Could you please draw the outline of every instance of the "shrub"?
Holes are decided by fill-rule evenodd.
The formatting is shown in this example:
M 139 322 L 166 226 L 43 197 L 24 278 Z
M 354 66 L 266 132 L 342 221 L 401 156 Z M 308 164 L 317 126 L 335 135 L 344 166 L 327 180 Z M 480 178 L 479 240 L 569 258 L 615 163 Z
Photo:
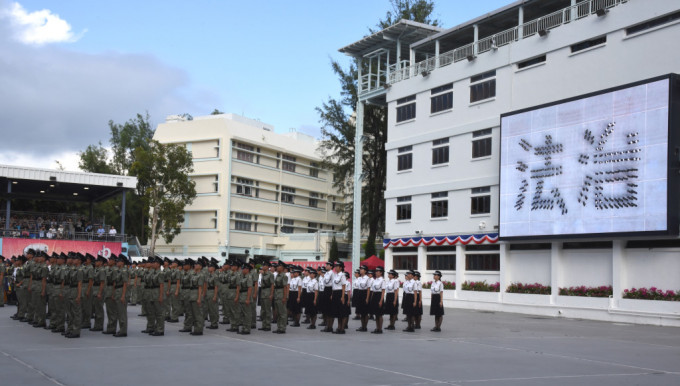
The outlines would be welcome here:
M 500 284 L 498 281 L 494 284 L 489 284 L 485 281 L 477 282 L 473 282 L 465 281 L 462 285 L 462 289 L 471 291 L 492 292 L 500 292 Z
M 516 283 L 512 283 L 507 287 L 506 292 L 513 293 L 534 294 L 551 295 L 551 286 L 545 286 L 539 283 L 530 284 Z
M 680 301 L 680 291 L 674 291 L 670 290 L 664 291 L 659 289 L 655 287 L 650 287 L 649 289 L 643 288 L 635 289 L 637 288 L 627 289 L 624 290 L 623 298 L 632 299 L 659 300 L 666 301 Z
M 572 296 L 595 297 L 608 297 L 613 294 L 612 286 L 587 287 L 585 286 L 574 286 L 576 287 L 560 288 L 559 291 L 559 295 L 564 296 Z

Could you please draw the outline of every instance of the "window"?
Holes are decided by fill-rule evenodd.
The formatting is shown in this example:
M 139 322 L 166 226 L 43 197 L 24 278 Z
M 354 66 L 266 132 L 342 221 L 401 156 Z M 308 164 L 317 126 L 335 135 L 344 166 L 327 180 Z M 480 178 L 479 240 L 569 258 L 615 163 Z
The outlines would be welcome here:
M 417 98 L 413 95 L 408 97 L 402 98 L 397 100 L 397 122 L 407 121 L 416 118 L 416 106 L 415 99 Z
M 309 205 L 310 207 L 317 208 L 318 204 L 318 202 L 319 194 L 315 192 L 310 192 Z
M 490 193 L 490 187 L 480 187 L 471 189 L 471 215 L 480 214 L 486 214 L 490 213 L 490 201 L 491 197 L 489 193 Z
M 475 271 L 500 271 L 500 255 L 496 253 L 492 253 L 490 254 L 466 254 L 466 270 Z
M 408 270 L 412 269 L 414 270 L 418 269 L 417 264 L 418 259 L 417 255 L 393 255 L 393 265 L 394 269 L 404 270 Z
M 281 232 L 284 233 L 294 233 L 294 220 L 292 219 L 283 219 L 282 223 Z
M 248 162 L 254 162 L 254 147 L 246 144 L 241 143 L 237 143 L 237 148 L 240 150 L 237 150 L 237 159 L 240 160 Z
M 319 229 L 319 223 L 308 222 L 308 228 L 307 233 L 316 233 Z
M 571 46 L 571 52 L 573 53 L 577 52 L 593 47 L 607 43 L 606 42 L 606 35 L 601 37 L 589 40 L 575 44 Z
M 237 178 L 237 182 L 236 191 L 237 195 L 252 196 L 252 186 L 254 185 L 253 180 L 241 178 Z
M 473 132 L 472 151 L 472 159 L 477 158 L 491 156 L 492 154 L 492 146 L 491 129 L 486 129 Z
M 293 172 L 297 171 L 296 170 L 296 166 L 295 161 L 296 163 L 296 157 L 284 154 L 282 156 L 283 160 L 282 165 L 282 170 Z
M 281 191 L 281 202 L 293 204 L 294 202 L 295 192 L 295 188 L 288 187 L 282 186 Z
M 626 34 L 630 35 L 660 26 L 666 24 L 670 23 L 677 20 L 680 20 L 680 11 L 674 13 L 656 18 L 634 26 L 630 27 L 626 29 Z
M 496 80 L 495 78 L 496 74 L 495 70 L 475 76 L 470 79 L 471 83 L 470 88 L 470 103 L 471 103 L 495 97 L 496 93 Z
M 235 213 L 235 218 L 237 219 L 235 222 L 235 228 L 236 230 L 245 231 L 251 231 L 252 227 L 252 225 L 251 221 L 252 217 L 250 214 L 240 213 Z M 238 221 L 238 219 L 243 220 L 248 220 L 246 221 Z
M 318 178 L 319 174 L 319 164 L 315 162 L 311 162 L 310 165 L 309 171 L 309 175 L 312 177 Z
M 517 69 L 521 69 L 538 64 L 546 61 L 546 55 L 543 55 L 538 57 L 521 62 L 517 63 Z
M 431 194 L 431 218 L 443 218 L 448 216 L 448 192 L 438 192 Z
M 449 83 L 449 84 L 438 87 L 431 90 L 431 113 L 434 113 L 446 110 L 452 109 L 453 105 L 453 101 L 452 99 L 453 95 L 452 91 L 453 83 Z
M 427 270 L 448 270 L 452 271 L 456 269 L 456 254 L 427 254 Z
M 412 169 L 412 146 L 405 146 L 407 147 L 402 147 L 398 149 L 398 171 L 407 170 Z
M 432 165 L 445 164 L 449 162 L 449 145 L 448 147 L 449 139 L 447 138 L 437 140 L 433 141 L 432 158 Z
M 411 196 L 405 196 L 403 197 L 397 197 L 397 203 L 398 203 L 396 207 L 397 211 L 396 217 L 398 221 L 401 220 L 411 220 Z

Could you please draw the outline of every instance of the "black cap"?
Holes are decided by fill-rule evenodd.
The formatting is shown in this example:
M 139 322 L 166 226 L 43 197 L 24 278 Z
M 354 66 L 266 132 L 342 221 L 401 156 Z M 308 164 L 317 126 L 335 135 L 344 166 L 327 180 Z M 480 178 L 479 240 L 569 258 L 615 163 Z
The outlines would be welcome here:
M 332 261 L 328 261 L 324 264 L 334 266 L 334 263 Z
M 347 272 L 343 272 L 346 278 L 349 278 L 350 276 L 351 275 Z
M 367 273 L 373 275 L 375 275 L 375 270 L 368 270 Z
M 384 273 L 384 268 L 380 266 L 379 266 L 377 267 L 376 267 L 375 271 L 379 271 Z
M 336 266 L 343 267 L 344 269 L 345 264 L 344 266 L 344 262 L 340 261 L 336 261 L 334 265 Z
M 368 271 L 368 267 L 365 265 L 360 265 L 359 267 L 360 271 L 362 269 Z
M 262 265 L 262 267 L 271 267 L 271 263 L 269 261 L 265 261 Z
M 395 271 L 395 270 L 391 270 L 387 273 L 396 277 L 400 276 L 399 275 L 398 272 Z
M 94 261 L 95 259 L 95 257 L 89 253 L 86 253 L 85 257 L 87 261 L 89 259 L 90 261 Z
M 433 275 L 438 276 L 441 278 L 442 274 L 441 272 L 437 270 L 437 271 L 434 272 Z
M 414 271 L 414 275 L 417 277 L 421 277 L 421 275 L 419 271 Z
M 406 273 L 406 275 L 415 275 L 415 272 L 412 270 L 408 270 Z

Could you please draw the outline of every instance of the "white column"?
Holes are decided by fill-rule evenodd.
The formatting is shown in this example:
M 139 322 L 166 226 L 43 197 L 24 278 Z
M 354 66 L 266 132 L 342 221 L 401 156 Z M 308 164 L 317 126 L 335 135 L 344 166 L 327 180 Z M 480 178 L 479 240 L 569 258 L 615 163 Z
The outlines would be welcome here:
M 473 54 L 476 55 L 477 53 L 477 45 L 479 38 L 478 24 L 474 24 L 473 27 L 473 31 L 474 39 L 473 37 L 474 42 L 473 47 Z
M 455 284 L 456 282 L 455 298 L 459 298 L 462 285 L 464 281 L 465 275 L 465 246 L 459 242 L 456 246 L 456 269 Z
M 523 37 L 523 29 L 522 25 L 524 24 L 524 8 L 525 7 L 521 6 L 518 9 L 518 39 L 522 39 Z
M 409 74 L 410 76 L 414 76 L 416 74 L 414 73 L 415 69 L 416 53 L 414 49 L 411 49 L 410 52 L 410 65 Z
M 577 17 L 577 9 L 578 8 L 574 7 L 577 3 L 577 0 L 571 0 L 571 6 L 570 21 L 574 21 Z
M 551 294 L 550 303 L 555 304 L 559 293 L 561 264 L 562 254 L 562 243 L 557 242 L 553 242 L 551 248 L 551 290 Z
M 357 62 L 358 80 L 358 91 L 359 95 L 361 95 L 363 90 L 362 89 L 362 71 L 363 59 L 360 57 L 356 57 Z
M 610 303 L 610 307 L 617 308 L 626 285 L 625 280 L 626 275 L 625 262 L 626 253 L 625 248 L 625 241 L 621 240 L 613 240 L 612 257 L 612 280 L 613 296 Z
M 435 41 L 435 58 L 436 56 L 435 63 L 435 68 L 438 68 L 439 66 L 440 45 L 440 40 L 438 39 L 436 40 Z
M 508 270 L 509 268 L 507 262 L 507 256 L 509 252 L 509 244 L 503 242 L 499 245 L 500 249 L 499 252 L 500 272 L 500 276 L 499 280 L 500 286 L 500 295 L 501 303 L 503 300 L 503 296 L 508 285 L 507 281 L 508 275 Z
M 401 43 L 399 39 L 397 39 L 396 42 L 397 46 L 396 51 L 397 69 L 397 70 L 401 69 Z
M 361 237 L 361 202 L 362 174 L 363 168 L 362 164 L 363 152 L 363 147 L 364 101 L 359 101 L 357 108 L 355 142 L 355 159 L 353 195 L 353 220 L 352 253 L 352 261 L 353 267 L 359 267 L 360 263 Z
M 393 262 L 393 247 L 388 247 L 385 251 L 385 256 L 384 254 L 385 262 L 385 270 L 386 272 L 390 270 L 394 269 Z
M 425 278 L 425 272 L 427 268 L 427 255 L 426 251 L 427 247 L 424 245 L 420 245 L 418 248 L 418 253 L 417 251 L 418 257 L 417 270 L 420 271 L 423 281 Z

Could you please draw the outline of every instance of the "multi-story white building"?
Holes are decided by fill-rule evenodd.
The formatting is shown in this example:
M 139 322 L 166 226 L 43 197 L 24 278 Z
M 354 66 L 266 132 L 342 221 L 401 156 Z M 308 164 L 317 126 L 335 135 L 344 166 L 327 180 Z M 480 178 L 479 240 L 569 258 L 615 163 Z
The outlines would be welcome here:
M 193 154 L 194 172 L 191 177 L 196 184 L 197 196 L 192 205 L 187 207 L 182 231 L 169 245 L 160 240 L 156 250 L 162 254 L 191 256 L 204 254 L 226 257 L 264 256 L 286 260 L 318 260 L 326 258 L 331 239 L 341 225 L 339 211 L 345 199 L 332 187 L 332 174 L 322 168 L 316 141 L 313 137 L 294 131 L 284 134 L 275 133 L 271 125 L 233 114 L 199 116 L 189 121 L 176 116 L 168 117 L 165 123 L 159 125 L 153 137 L 161 143 L 183 143 Z M 343 235 L 338 234 L 338 241 L 342 243 Z
M 589 115 L 603 109 L 597 96 L 614 98 L 614 120 L 617 108 L 632 110 L 637 102 L 647 115 L 647 124 L 668 122 L 668 117 L 650 115 L 657 101 L 668 111 L 675 79 L 659 80 L 666 91 L 653 102 L 652 91 L 658 83 L 643 83 L 649 79 L 680 72 L 680 53 L 671 47 L 680 37 L 680 2 L 673 0 L 522 0 L 444 31 L 404 21 L 339 50 L 360 60 L 360 103 L 382 103 L 387 107 L 388 120 L 385 258 L 387 269 L 419 269 L 427 282 L 433 270 L 442 270 L 445 280 L 456 282 L 456 289 L 445 298 L 449 305 L 507 311 L 680 325 L 680 308 L 676 302 L 623 299 L 624 290 L 643 287 L 680 291 L 680 244 L 676 225 L 677 215 L 677 158 L 664 166 L 667 148 L 661 146 L 657 167 L 666 172 L 668 195 L 634 191 L 648 208 L 646 212 L 634 212 L 628 200 L 620 212 L 633 215 L 603 219 L 609 228 L 587 222 L 599 222 L 602 206 L 583 185 L 583 193 L 592 195 L 589 202 L 565 212 L 559 193 L 576 202 L 578 193 L 569 190 L 544 192 L 534 179 L 524 184 L 524 173 L 552 169 L 563 154 L 550 155 L 554 139 L 573 136 L 565 146 L 581 142 Z M 510 137 L 520 121 L 533 129 L 544 124 L 546 131 L 533 131 L 525 136 L 545 162 L 545 169 L 513 163 L 521 136 Z M 575 286 L 613 286 L 611 298 L 560 296 L 559 289 Z M 511 283 L 537 283 L 551 287 L 551 295 L 522 295 L 505 291 Z M 462 290 L 463 282 L 499 283 L 499 293 Z M 572 102 L 581 106 L 578 113 L 566 112 L 561 101 L 591 93 L 599 94 Z M 660 225 L 650 224 L 650 207 L 656 204 L 650 197 L 659 197 Z M 650 146 L 641 157 L 622 160 L 626 165 L 657 156 Z M 641 87 L 608 94 L 604 91 L 641 81 Z M 557 174 L 585 176 L 573 166 L 564 166 Z M 680 128 L 671 114 L 668 143 Z M 425 34 L 414 42 L 404 42 L 409 32 Z M 577 115 L 582 116 L 566 129 L 559 125 Z M 514 222 L 521 210 L 528 213 L 524 223 Z M 608 116 L 601 137 L 605 138 L 607 123 L 617 124 Z M 624 118 L 618 117 L 620 130 L 626 129 Z M 550 186 L 547 171 L 539 179 Z M 579 216 L 566 227 L 560 221 Z M 636 131 L 627 126 L 627 135 L 636 136 Z M 652 166 L 648 161 L 643 169 L 649 173 Z M 505 184 L 507 199 L 500 197 Z M 584 137 L 597 145 L 593 136 Z M 501 180 L 501 163 L 505 174 Z

